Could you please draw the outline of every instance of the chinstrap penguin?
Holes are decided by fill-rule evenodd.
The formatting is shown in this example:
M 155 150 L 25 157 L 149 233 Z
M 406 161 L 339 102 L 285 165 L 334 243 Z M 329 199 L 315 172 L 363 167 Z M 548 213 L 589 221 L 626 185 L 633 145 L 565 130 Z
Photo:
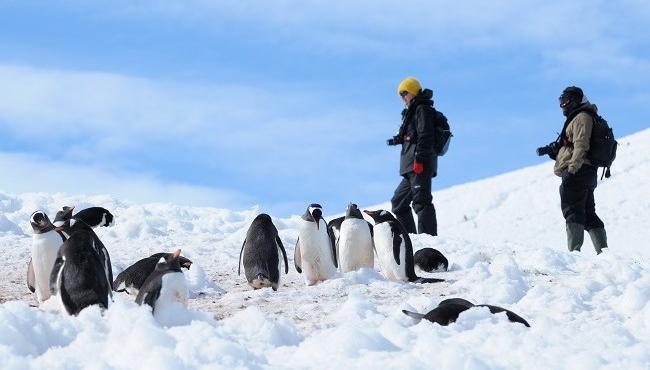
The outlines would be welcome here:
M 110 286 L 106 280 L 104 270 L 95 246 L 95 239 L 92 233 L 82 230 L 74 233 L 64 242 L 59 251 L 50 276 L 50 285 L 51 293 L 57 296 L 61 304 L 67 313 L 71 315 L 76 315 L 83 309 L 91 305 L 98 305 L 107 309 L 110 292 Z
M 400 281 L 405 281 L 417 283 L 432 283 L 445 281 L 443 279 L 427 278 L 418 277 L 415 273 L 414 266 L 413 252 L 411 239 L 403 226 L 391 213 L 384 210 L 378 210 L 376 211 L 363 211 L 367 214 L 375 221 L 374 232 L 374 243 L 381 268 L 381 272 L 384 277 L 389 280 Z
M 30 223 L 32 227 L 33 231 L 31 253 L 31 259 L 28 265 L 27 274 L 27 281 L 28 287 L 31 291 L 36 293 L 37 299 L 39 303 L 47 300 L 50 296 L 50 289 L 49 285 L 50 277 L 59 249 L 65 240 L 65 237 L 56 231 L 54 226 L 49 219 L 46 213 L 40 210 L 33 213 L 30 218 Z
M 285 275 L 288 273 L 288 262 L 286 251 L 270 216 L 266 214 L 260 214 L 253 221 L 248 230 L 240 251 L 238 271 L 239 276 L 241 273 L 241 266 L 243 261 L 244 273 L 249 285 L 255 289 L 270 287 L 275 291 L 278 290 L 281 272 L 281 262 L 279 257 L 280 253 L 283 255 Z
M 301 218 L 294 254 L 294 261 L 296 269 L 299 273 L 304 273 L 304 279 L 307 285 L 312 285 L 330 278 L 336 274 L 336 270 L 338 266 L 336 258 L 335 240 L 322 216 L 322 207 L 318 204 L 311 204 Z
M 166 259 L 172 255 L 172 253 L 163 253 L 161 252 L 142 259 L 136 262 L 124 270 L 118 275 L 113 283 L 114 290 L 118 292 L 124 291 L 131 295 L 137 295 L 140 289 L 149 275 L 155 270 L 157 264 L 162 257 Z M 181 267 L 189 270 L 192 263 L 192 261 L 185 257 L 179 256 L 178 260 Z
M 159 313 L 166 308 L 170 308 L 179 305 L 184 307 L 187 305 L 188 293 L 187 283 L 181 269 L 179 258 L 182 250 L 177 250 L 169 256 L 160 258 L 153 272 L 149 275 L 139 291 L 135 301 L 140 305 L 146 304 L 152 307 L 153 316 L 157 318 Z

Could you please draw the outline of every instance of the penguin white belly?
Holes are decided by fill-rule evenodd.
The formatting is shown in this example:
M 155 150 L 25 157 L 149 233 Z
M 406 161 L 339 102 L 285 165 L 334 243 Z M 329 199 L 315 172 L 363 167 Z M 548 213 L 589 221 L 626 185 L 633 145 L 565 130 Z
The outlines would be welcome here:
M 34 234 L 32 238 L 32 247 L 31 251 L 35 282 L 35 291 L 38 301 L 42 302 L 46 300 L 50 297 L 50 292 L 49 285 L 50 277 L 62 240 L 58 233 L 53 231 L 40 234 Z
M 349 219 L 342 222 L 340 233 L 338 240 L 339 266 L 342 272 L 354 271 L 363 268 L 374 268 L 374 262 L 373 242 L 368 223 L 364 220 L 358 219 Z
M 399 256 L 400 264 L 398 265 L 395 260 L 393 252 L 393 234 L 389 224 L 387 223 L 382 223 L 374 227 L 374 240 L 382 275 L 388 280 L 401 281 L 408 281 L 405 264 L 405 247 L 403 239 L 400 247 L 400 251 Z
M 313 222 L 304 222 L 299 231 L 299 238 L 302 268 L 305 281 L 308 285 L 312 285 L 319 281 L 327 280 L 336 273 L 332 255 L 331 243 L 327 231 L 327 227 L 325 223 L 321 221 L 318 230 Z
M 178 305 L 185 306 L 187 305 L 188 295 L 188 289 L 186 280 L 182 272 L 175 272 L 171 273 L 167 273 L 162 276 L 162 282 L 159 296 L 155 303 L 154 316 L 156 312 L 164 310 L 170 307 L 177 307 Z

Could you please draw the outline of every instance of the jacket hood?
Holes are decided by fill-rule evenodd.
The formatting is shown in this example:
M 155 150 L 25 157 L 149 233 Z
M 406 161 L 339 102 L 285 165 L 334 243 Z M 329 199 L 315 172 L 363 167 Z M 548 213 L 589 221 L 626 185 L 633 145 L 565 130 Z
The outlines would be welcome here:
M 433 94 L 432 90 L 428 89 L 423 89 L 411 102 L 408 106 L 415 106 L 421 104 L 426 104 L 433 105 Z

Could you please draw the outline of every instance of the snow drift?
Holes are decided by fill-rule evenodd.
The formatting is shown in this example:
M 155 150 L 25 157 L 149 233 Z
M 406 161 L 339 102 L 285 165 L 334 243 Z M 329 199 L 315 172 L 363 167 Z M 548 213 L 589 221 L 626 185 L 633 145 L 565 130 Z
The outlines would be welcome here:
M 238 253 L 250 222 L 261 211 L 255 208 L 243 211 L 177 206 L 170 204 L 130 204 L 111 197 L 56 194 L 0 194 L 0 340 L 0 369 L 49 368 L 170 368 L 471 368 L 585 369 L 606 368 L 646 369 L 650 367 L 650 258 L 648 217 L 650 206 L 647 189 L 650 171 L 650 129 L 621 140 L 612 178 L 599 183 L 596 193 L 597 210 L 607 226 L 610 249 L 596 256 L 587 237 L 581 253 L 568 253 L 557 191 L 559 180 L 552 175 L 551 162 L 434 193 L 441 236 L 413 235 L 414 250 L 430 246 L 443 252 L 450 261 L 450 271 L 422 275 L 447 279 L 446 283 L 419 285 L 386 281 L 377 271 L 368 269 L 343 274 L 313 287 L 306 287 L 294 269 L 282 276 L 279 291 L 250 290 L 243 276 L 237 276 Z M 195 263 L 186 274 L 191 292 L 188 309 L 178 309 L 171 327 L 156 322 L 147 307 L 135 305 L 132 297 L 121 293 L 104 313 L 92 306 L 75 318 L 29 305 L 37 303 L 25 285 L 25 270 L 30 244 L 29 214 L 40 208 L 51 214 L 64 205 L 74 205 L 79 209 L 100 204 L 116 216 L 114 228 L 101 228 L 96 231 L 111 253 L 115 274 L 137 260 L 156 252 L 179 249 Z M 463 297 L 473 302 L 499 305 L 518 313 L 531 324 L 531 328 L 509 322 L 504 314 L 491 315 L 486 307 L 462 312 L 457 322 L 445 327 L 425 321 L 418 323 L 401 313 L 402 308 L 423 313 L 450 297 Z M 295 245 L 297 216 L 274 220 L 290 256 Z M 324 204 L 325 211 L 332 214 L 344 211 L 345 205 Z M 386 204 L 365 209 L 389 208 Z

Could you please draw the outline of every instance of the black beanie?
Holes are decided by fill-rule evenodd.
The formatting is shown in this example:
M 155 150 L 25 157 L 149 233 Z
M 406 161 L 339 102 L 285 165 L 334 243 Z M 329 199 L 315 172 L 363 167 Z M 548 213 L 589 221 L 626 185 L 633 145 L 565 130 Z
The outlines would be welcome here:
M 566 96 L 571 98 L 570 100 L 578 103 L 582 101 L 584 94 L 581 88 L 574 86 L 570 86 L 566 88 L 562 91 L 562 96 Z

